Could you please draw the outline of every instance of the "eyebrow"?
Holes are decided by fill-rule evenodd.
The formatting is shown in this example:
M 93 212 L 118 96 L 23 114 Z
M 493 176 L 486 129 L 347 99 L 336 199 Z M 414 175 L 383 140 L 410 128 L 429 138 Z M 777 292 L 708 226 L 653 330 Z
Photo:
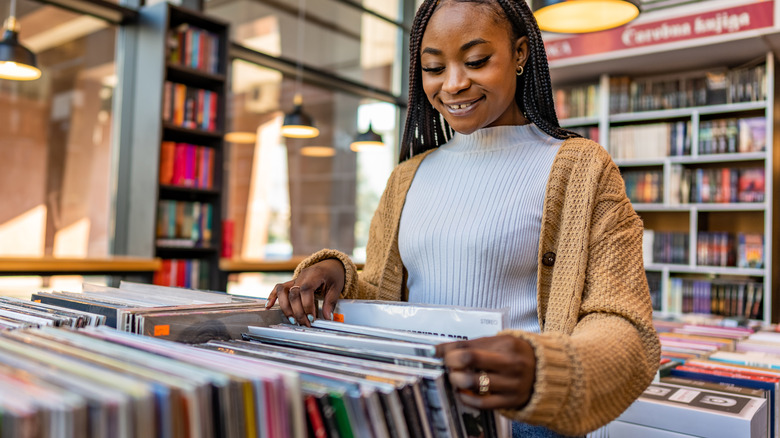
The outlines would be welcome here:
M 477 45 L 488 43 L 489 42 L 481 38 L 477 38 L 466 43 L 461 46 L 460 49 L 461 52 L 465 51 Z M 423 49 L 422 54 L 442 55 L 442 51 L 434 48 L 427 47 Z

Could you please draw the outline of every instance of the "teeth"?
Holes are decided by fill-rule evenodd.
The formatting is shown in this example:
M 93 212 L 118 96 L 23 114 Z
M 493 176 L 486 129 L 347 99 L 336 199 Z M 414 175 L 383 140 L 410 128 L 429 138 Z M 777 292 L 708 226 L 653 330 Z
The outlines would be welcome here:
M 449 104 L 450 108 L 457 110 L 458 109 L 463 109 L 469 106 L 469 104 L 462 104 L 460 105 L 450 105 Z

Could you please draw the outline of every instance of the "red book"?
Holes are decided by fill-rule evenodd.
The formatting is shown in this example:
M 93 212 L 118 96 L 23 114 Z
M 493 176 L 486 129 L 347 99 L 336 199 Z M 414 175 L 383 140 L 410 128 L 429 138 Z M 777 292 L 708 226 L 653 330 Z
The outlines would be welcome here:
M 173 179 L 175 156 L 175 142 L 165 141 L 161 143 L 160 161 L 159 184 L 168 185 L 172 184 Z
M 210 92 L 210 107 L 208 110 L 209 117 L 208 130 L 214 131 L 217 130 L 217 104 L 218 96 L 215 92 Z
M 183 185 L 185 181 L 186 175 L 186 144 L 182 143 L 176 143 L 172 176 L 171 180 L 171 184 L 176 185 Z
M 210 148 L 207 149 L 206 168 L 207 169 L 206 176 L 206 183 L 205 187 L 210 189 L 213 188 L 213 177 L 215 150 Z
M 180 287 L 186 287 L 186 282 L 187 260 L 177 260 L 177 269 L 175 279 L 177 280 L 173 286 Z

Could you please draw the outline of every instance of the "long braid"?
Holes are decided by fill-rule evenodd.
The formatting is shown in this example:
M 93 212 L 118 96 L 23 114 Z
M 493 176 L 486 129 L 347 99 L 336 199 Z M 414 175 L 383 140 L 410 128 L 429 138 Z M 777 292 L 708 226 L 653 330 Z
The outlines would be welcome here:
M 529 56 L 525 66 L 525 74 L 518 76 L 515 99 L 518 105 L 528 119 L 543 131 L 554 138 L 563 139 L 581 136 L 578 134 L 560 127 L 555 110 L 549 68 L 540 30 L 527 3 L 523 0 L 425 0 L 418 10 L 412 28 L 410 38 L 409 105 L 401 147 L 399 162 L 402 162 L 414 155 L 436 148 L 445 143 L 454 133 L 449 125 L 430 103 L 422 88 L 422 74 L 420 64 L 420 47 L 423 34 L 431 17 L 439 4 L 447 1 L 470 2 L 485 4 L 499 4 L 511 26 L 515 39 L 524 35 L 528 37 Z

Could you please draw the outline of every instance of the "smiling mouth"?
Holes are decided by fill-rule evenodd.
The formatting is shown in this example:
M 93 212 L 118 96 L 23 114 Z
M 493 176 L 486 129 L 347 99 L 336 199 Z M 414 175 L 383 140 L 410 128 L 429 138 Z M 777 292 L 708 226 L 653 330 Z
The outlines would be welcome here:
M 467 112 L 479 102 L 484 98 L 481 97 L 470 102 L 456 104 L 443 104 L 451 113 L 455 113 L 459 114 Z

